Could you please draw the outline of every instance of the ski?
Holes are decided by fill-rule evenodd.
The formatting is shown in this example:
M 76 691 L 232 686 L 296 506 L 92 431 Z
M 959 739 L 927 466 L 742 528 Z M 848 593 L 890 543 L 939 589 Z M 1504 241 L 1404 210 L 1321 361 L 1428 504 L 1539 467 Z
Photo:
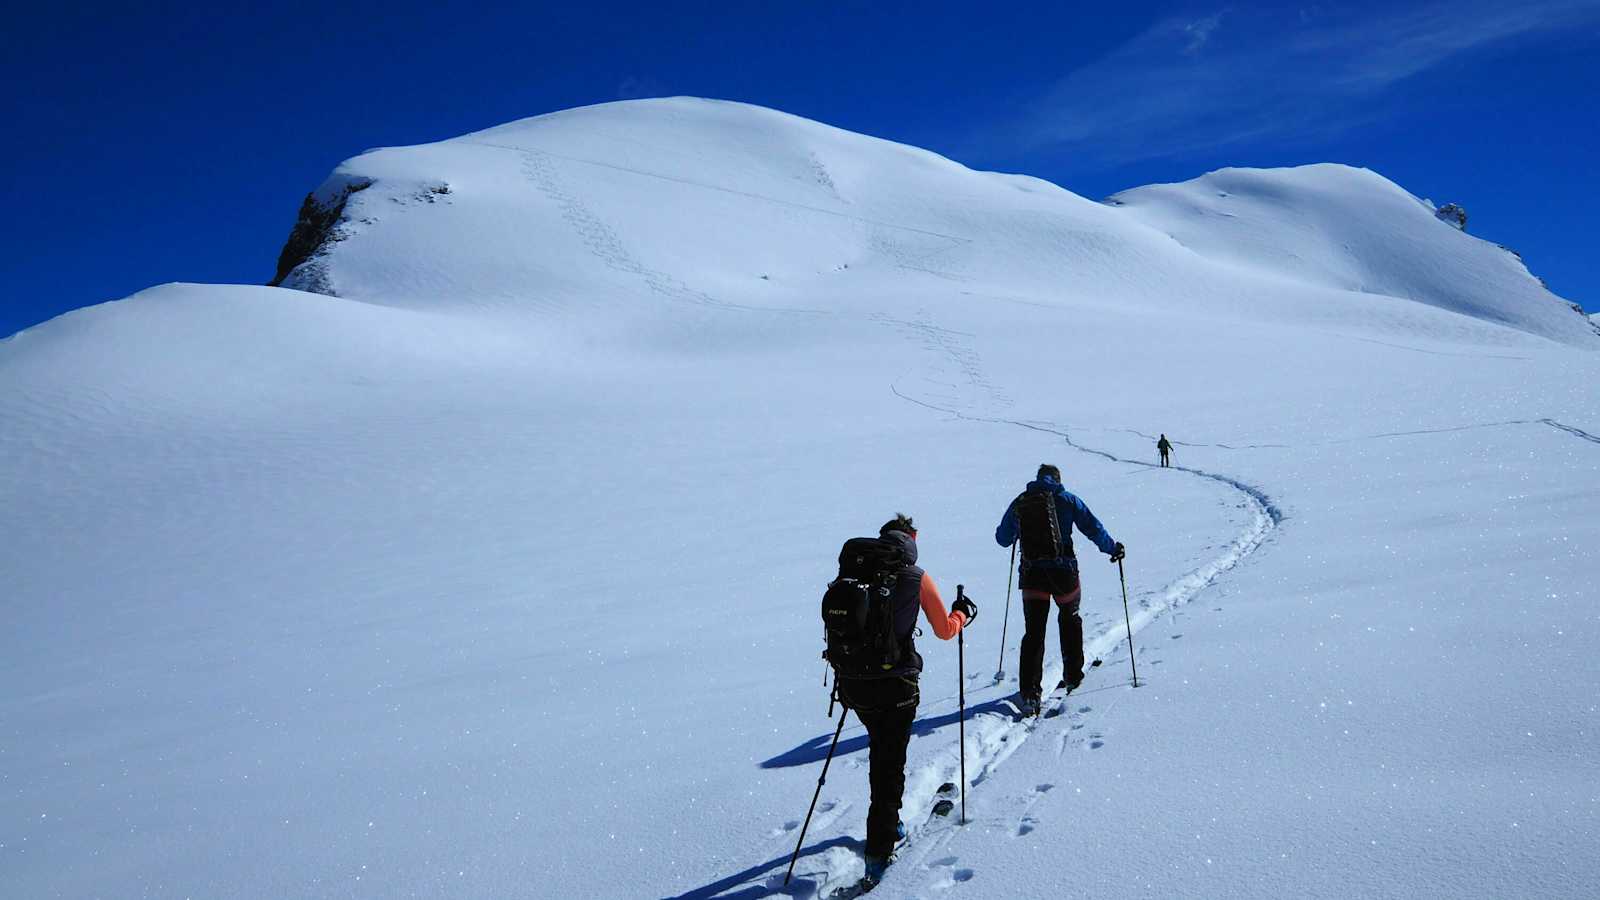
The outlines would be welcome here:
M 1058 697 L 1062 692 L 1063 688 L 1055 688 L 1047 693 L 1030 709 L 1028 704 L 1021 700 L 1012 701 L 1015 721 L 1025 723 L 1030 730 L 1036 726 L 1038 720 L 1045 717 L 1044 712 L 1058 704 Z
M 933 804 L 923 828 L 919 830 L 918 835 L 936 818 L 948 817 L 954 809 L 954 801 L 948 798 L 959 790 L 954 782 L 945 782 L 936 791 L 940 798 Z M 864 876 L 857 881 L 828 894 L 828 900 L 848 900 L 872 891 L 878 884 L 878 880 Z M 896 845 L 895 852 L 897 854 L 911 843 L 913 835 L 909 833 Z
M 1064 711 L 1067 699 L 1084 683 L 1080 680 L 1077 684 L 1065 687 L 1058 687 L 1057 691 L 1053 692 L 1046 707 L 1042 707 L 1042 718 L 1056 718 Z M 1090 663 L 1090 669 L 1102 665 L 1102 660 L 1096 659 Z
M 1058 717 L 1062 712 L 1067 701 L 1078 685 L 1074 685 L 1052 693 L 1048 701 L 1041 709 L 1040 718 L 1047 719 Z
M 1054 688 L 1041 698 L 1038 706 L 1030 717 L 1032 721 L 1028 724 L 1030 728 L 1035 727 L 1040 720 L 1048 718 L 1047 711 L 1058 708 L 1060 701 L 1070 690 L 1063 688 Z

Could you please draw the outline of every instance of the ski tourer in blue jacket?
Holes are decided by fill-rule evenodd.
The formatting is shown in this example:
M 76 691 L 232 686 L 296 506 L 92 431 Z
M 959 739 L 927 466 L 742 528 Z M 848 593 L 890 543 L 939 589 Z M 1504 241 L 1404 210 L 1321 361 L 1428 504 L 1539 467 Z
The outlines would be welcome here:
M 1063 558 L 1053 560 L 1031 560 L 1023 558 L 1022 568 L 1037 566 L 1042 568 L 1063 567 L 1078 568 L 1071 539 L 1071 525 L 1088 538 L 1103 552 L 1110 556 L 1116 556 L 1120 546 L 1110 536 L 1102 524 L 1080 498 L 1065 489 L 1056 476 L 1042 468 L 1039 477 L 1027 485 L 1027 492 L 1041 491 L 1054 494 L 1058 518 L 1062 525 Z M 1015 510 L 1016 500 L 1012 500 L 995 532 L 995 539 L 1000 546 L 1008 547 L 1018 540 L 1020 533 L 1020 524 Z
M 1019 711 L 1026 716 L 1040 713 L 1046 624 L 1052 599 L 1057 609 L 1064 672 L 1057 688 L 1075 689 L 1084 677 L 1083 626 L 1079 610 L 1082 593 L 1077 562 L 1070 537 L 1074 526 L 1115 562 L 1122 560 L 1125 548 L 1112 539 L 1084 502 L 1061 485 L 1059 469 L 1044 463 L 1024 494 L 1011 501 L 994 535 L 1001 547 L 1030 544 L 1039 549 L 1037 540 L 1021 541 L 1022 522 L 1017 507 L 1026 497 L 1030 503 L 1024 510 L 1048 510 L 1035 499 L 1040 492 L 1053 498 L 1059 535 L 1059 556 L 1052 558 L 1028 558 L 1025 550 L 1020 566 L 1020 584 L 1026 632 L 1019 653 Z M 1037 514 L 1030 514 L 1030 520 L 1037 523 Z

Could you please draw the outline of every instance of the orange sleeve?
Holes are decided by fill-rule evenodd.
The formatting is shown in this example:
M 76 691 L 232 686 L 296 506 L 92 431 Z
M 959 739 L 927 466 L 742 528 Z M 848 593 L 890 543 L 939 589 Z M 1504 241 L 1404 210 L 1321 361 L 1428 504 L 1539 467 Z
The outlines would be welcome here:
M 950 640 L 965 626 L 966 618 L 963 613 L 955 611 L 947 613 L 938 589 L 930 576 L 924 572 L 920 586 L 920 605 L 933 630 L 935 636 L 942 640 Z

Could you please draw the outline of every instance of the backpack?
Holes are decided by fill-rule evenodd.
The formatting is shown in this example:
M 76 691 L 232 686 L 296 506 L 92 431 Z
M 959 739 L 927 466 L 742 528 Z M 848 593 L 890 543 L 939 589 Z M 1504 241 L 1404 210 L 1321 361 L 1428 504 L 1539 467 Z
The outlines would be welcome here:
M 907 563 L 901 548 L 894 543 L 876 538 L 854 538 L 845 542 L 839 556 L 839 575 L 825 590 L 821 606 L 826 642 L 824 655 L 838 676 L 858 678 L 883 677 L 899 664 L 904 654 L 902 644 L 895 633 L 894 588 Z
M 1013 504 L 1020 528 L 1021 555 L 1024 561 L 1055 561 L 1071 554 L 1071 548 L 1064 538 L 1053 493 L 1042 491 L 1027 491 L 1017 497 Z

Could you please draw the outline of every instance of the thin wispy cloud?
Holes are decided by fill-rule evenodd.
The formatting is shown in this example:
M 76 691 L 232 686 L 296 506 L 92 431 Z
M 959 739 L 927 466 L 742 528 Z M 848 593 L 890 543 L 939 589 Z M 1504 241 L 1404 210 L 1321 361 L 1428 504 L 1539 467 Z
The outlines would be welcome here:
M 1211 39 L 1212 35 L 1216 32 L 1226 11 L 1226 9 L 1187 23 L 1182 26 L 1189 37 L 1189 42 L 1184 48 L 1184 53 L 1192 56 L 1200 52 Z
M 1222 8 L 1206 14 L 1165 19 L 1106 56 L 1072 71 L 1013 119 L 988 133 L 1013 153 L 1059 150 L 1099 165 L 1183 154 L 1252 140 L 1296 138 L 1346 129 L 1377 116 L 1374 104 L 1400 88 L 1402 82 L 1465 55 L 1523 40 L 1573 34 L 1588 41 L 1600 19 L 1600 0 L 1536 0 L 1512 4 L 1474 0 L 1470 2 L 1441 2 L 1355 14 L 1312 6 L 1261 10 Z

